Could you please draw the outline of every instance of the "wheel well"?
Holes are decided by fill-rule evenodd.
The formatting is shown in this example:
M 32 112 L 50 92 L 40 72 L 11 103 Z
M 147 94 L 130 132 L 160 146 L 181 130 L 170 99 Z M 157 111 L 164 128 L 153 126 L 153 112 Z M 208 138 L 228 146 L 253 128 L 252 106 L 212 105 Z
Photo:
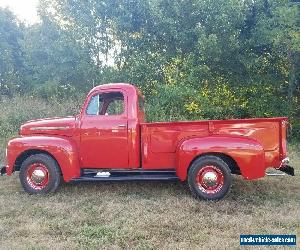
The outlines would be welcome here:
M 23 162 L 29 157 L 36 154 L 45 154 L 49 156 L 55 160 L 57 162 L 55 158 L 55 157 L 48 152 L 43 150 L 35 149 L 29 149 L 31 150 L 27 150 L 21 153 L 17 158 L 14 165 L 14 171 L 19 171 Z M 58 162 L 57 164 L 59 165 Z
M 210 153 L 206 153 L 199 155 L 192 160 L 189 167 L 193 164 L 194 161 L 201 157 L 206 156 L 216 156 L 220 158 L 225 162 L 226 162 L 231 171 L 232 174 L 236 174 L 240 175 L 241 173 L 240 169 L 237 163 L 232 157 L 228 155 L 223 153 L 213 152 L 208 152 Z

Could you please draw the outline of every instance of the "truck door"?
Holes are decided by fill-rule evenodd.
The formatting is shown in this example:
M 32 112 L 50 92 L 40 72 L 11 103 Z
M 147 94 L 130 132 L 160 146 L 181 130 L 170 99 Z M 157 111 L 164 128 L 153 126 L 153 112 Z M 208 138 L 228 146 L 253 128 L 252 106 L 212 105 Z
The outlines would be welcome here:
M 127 98 L 126 93 L 121 90 L 115 89 L 110 91 L 96 93 L 91 96 L 81 119 L 80 140 L 81 138 L 80 146 L 81 164 L 83 168 L 128 168 L 128 133 L 127 129 L 128 125 L 127 110 Z

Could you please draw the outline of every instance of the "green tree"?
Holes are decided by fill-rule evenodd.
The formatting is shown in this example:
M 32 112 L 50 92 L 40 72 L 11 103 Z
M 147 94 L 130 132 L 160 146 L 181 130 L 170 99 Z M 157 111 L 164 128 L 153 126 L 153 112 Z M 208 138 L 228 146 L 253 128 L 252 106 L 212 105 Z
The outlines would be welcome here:
M 297 119 L 300 115 L 300 77 L 299 73 L 300 21 L 299 4 L 293 0 L 210 0 L 206 1 L 194 0 L 88 0 L 41 0 L 39 12 L 42 22 L 33 26 L 24 28 L 22 46 L 26 71 L 25 78 L 26 86 L 41 89 L 50 96 L 52 92 L 63 93 L 62 89 L 69 85 L 73 88 L 84 89 L 97 84 L 109 82 L 134 82 L 145 92 L 151 119 L 167 120 L 186 119 L 211 119 L 215 118 L 289 116 L 292 122 L 297 125 Z M 16 72 L 23 72 L 18 65 Z M 5 74 L 12 72 L 6 69 Z
M 28 70 L 26 79 L 31 88 L 43 89 L 46 95 L 52 95 L 51 91 L 55 91 L 57 93 L 68 91 L 73 88 L 89 89 L 92 86 L 89 74 L 92 70 L 94 66 L 90 64 L 90 59 L 87 54 L 76 42 L 69 34 L 69 31 L 64 30 L 51 21 L 47 16 L 42 16 L 42 22 L 29 27 L 24 31 L 24 39 L 22 43 L 25 57 L 26 65 Z M 47 88 L 49 93 L 47 94 Z
M 13 14 L 7 9 L 0 8 L 0 94 L 12 94 L 13 91 L 18 89 L 23 86 L 23 75 L 25 70 L 21 46 L 20 43 L 23 37 L 23 27 Z

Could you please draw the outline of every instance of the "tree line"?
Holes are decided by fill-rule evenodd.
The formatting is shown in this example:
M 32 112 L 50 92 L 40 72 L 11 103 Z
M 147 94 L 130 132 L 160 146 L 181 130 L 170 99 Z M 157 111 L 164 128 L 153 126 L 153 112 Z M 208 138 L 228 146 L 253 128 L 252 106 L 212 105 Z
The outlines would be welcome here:
M 109 82 L 130 82 L 139 86 L 145 95 L 150 120 L 214 119 L 256 117 L 289 116 L 293 127 L 293 136 L 300 138 L 300 44 L 300 2 L 295 0 L 132 0 L 40 0 L 38 11 L 41 22 L 29 26 L 21 22 L 7 9 L 0 9 L 0 95 L 12 96 L 16 93 L 26 93 L 48 98 L 55 96 L 59 98 L 76 93 L 88 91 L 92 86 Z

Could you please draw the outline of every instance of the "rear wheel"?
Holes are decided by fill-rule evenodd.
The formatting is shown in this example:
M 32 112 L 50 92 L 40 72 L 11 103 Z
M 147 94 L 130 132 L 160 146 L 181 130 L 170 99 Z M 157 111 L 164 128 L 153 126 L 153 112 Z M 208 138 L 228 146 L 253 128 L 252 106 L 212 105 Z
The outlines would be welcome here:
M 20 171 L 20 181 L 25 191 L 31 194 L 45 194 L 50 192 L 54 192 L 59 186 L 61 180 L 61 176 L 60 169 L 57 163 L 53 158 L 48 155 L 44 154 L 37 154 L 29 157 L 22 163 Z
M 188 183 L 191 191 L 193 195 L 197 198 L 208 200 L 218 200 L 223 198 L 228 192 L 231 186 L 232 180 L 231 172 L 228 166 L 221 158 L 214 156 L 203 156 L 194 161 L 190 167 L 188 174 Z

